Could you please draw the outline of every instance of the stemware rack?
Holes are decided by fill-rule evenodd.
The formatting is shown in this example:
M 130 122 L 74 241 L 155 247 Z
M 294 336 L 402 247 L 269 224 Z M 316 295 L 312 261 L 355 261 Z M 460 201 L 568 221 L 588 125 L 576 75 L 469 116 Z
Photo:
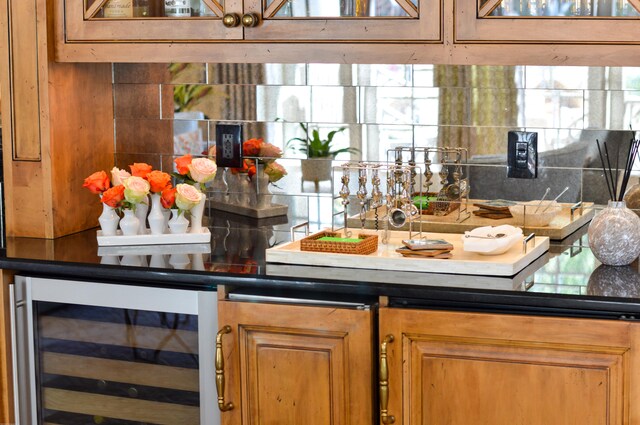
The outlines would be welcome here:
M 444 215 L 450 212 L 449 205 L 456 205 L 457 214 L 456 222 L 462 222 L 471 216 L 469 208 L 469 197 L 470 187 L 468 177 L 468 152 L 467 148 L 449 147 L 412 147 L 406 146 L 387 150 L 387 162 L 392 162 L 397 165 L 408 165 L 411 169 L 411 178 L 410 189 L 412 194 L 418 194 L 428 196 L 432 192 L 436 196 L 434 215 Z M 439 178 L 439 188 L 437 192 L 429 191 L 434 184 L 434 178 Z M 423 164 L 424 173 L 418 172 L 417 164 Z M 439 169 L 436 174 L 433 168 L 439 165 Z M 448 182 L 452 176 L 453 183 Z M 453 165 L 453 173 L 449 171 Z M 423 194 L 421 187 L 425 189 Z M 417 190 L 419 185 L 421 190 Z

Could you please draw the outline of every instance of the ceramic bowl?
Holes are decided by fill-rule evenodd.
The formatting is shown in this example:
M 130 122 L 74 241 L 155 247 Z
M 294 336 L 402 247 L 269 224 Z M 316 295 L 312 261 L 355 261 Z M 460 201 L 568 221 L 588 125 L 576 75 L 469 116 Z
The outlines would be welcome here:
M 523 233 L 520 228 L 509 225 L 503 225 L 499 226 L 487 226 L 476 228 L 470 231 L 466 232 L 462 235 L 463 249 L 466 252 L 472 252 L 484 255 L 497 255 L 505 253 L 515 244 L 522 241 L 523 237 Z M 503 235 L 501 237 L 496 235 Z
M 555 201 L 543 201 L 535 200 L 510 206 L 509 210 L 515 221 L 519 225 L 523 225 L 527 227 L 541 227 L 548 226 L 551 222 L 562 210 L 562 206 Z

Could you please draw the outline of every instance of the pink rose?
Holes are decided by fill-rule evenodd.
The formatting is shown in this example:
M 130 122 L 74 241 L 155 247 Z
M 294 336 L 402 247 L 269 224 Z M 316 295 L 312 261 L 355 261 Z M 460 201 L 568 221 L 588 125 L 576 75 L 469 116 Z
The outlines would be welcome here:
M 282 155 L 282 150 L 276 146 L 270 143 L 263 143 L 260 148 L 260 151 L 259 156 L 265 158 L 280 158 Z
M 266 165 L 264 169 L 264 173 L 267 174 L 270 183 L 274 183 L 284 177 L 287 173 L 286 169 L 280 164 L 274 161 Z
M 175 204 L 179 209 L 184 211 L 189 210 L 198 204 L 205 195 L 192 185 L 186 184 L 178 184 L 176 187 Z
M 130 203 L 135 204 L 142 202 L 148 194 L 150 189 L 150 185 L 148 181 L 141 177 L 133 176 L 126 179 L 123 183 L 125 189 L 124 194 L 126 201 Z
M 216 163 L 208 158 L 197 158 L 192 160 L 191 164 L 188 165 L 190 175 L 193 180 L 199 183 L 203 184 L 208 182 L 212 180 L 215 176 L 217 169 Z
M 113 186 L 117 186 L 123 184 L 124 180 L 125 180 L 130 177 L 131 177 L 131 174 L 127 171 L 123 169 L 118 169 L 117 167 L 113 167 L 111 171 L 112 181 Z

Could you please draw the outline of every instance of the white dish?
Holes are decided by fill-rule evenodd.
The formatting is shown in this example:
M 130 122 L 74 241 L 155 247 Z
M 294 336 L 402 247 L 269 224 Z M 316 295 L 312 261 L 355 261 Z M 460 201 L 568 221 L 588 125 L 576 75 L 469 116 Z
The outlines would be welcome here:
M 516 222 L 527 227 L 543 227 L 549 225 L 554 218 L 561 212 L 562 206 L 555 201 L 542 201 L 536 200 L 514 205 L 509 207 L 509 210 Z
M 462 237 L 464 251 L 476 253 L 482 255 L 499 255 L 504 253 L 510 249 L 513 245 L 523 240 L 523 234 L 520 228 L 509 225 L 503 225 L 499 226 L 488 226 L 480 227 L 464 233 Z

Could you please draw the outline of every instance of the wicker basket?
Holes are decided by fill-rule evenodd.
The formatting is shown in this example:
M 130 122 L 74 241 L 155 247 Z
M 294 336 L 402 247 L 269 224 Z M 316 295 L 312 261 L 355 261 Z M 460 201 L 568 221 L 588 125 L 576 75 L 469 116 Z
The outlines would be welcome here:
M 367 255 L 376 252 L 378 247 L 378 236 L 374 235 L 358 234 L 359 242 L 347 242 L 321 241 L 317 240 L 323 237 L 337 237 L 338 233 L 325 231 L 320 233 L 303 238 L 300 242 L 300 247 L 301 251 L 327 252 L 345 254 L 356 254 Z
M 448 205 L 443 215 L 447 215 L 461 207 L 460 206 L 461 201 L 457 200 L 452 200 L 450 201 L 445 201 Z M 433 204 L 438 201 L 433 201 L 425 208 L 420 210 L 421 214 L 428 215 L 434 215 L 434 209 Z M 436 192 L 430 192 L 426 195 L 422 193 L 415 192 L 412 197 L 418 196 L 437 197 L 438 193 Z

